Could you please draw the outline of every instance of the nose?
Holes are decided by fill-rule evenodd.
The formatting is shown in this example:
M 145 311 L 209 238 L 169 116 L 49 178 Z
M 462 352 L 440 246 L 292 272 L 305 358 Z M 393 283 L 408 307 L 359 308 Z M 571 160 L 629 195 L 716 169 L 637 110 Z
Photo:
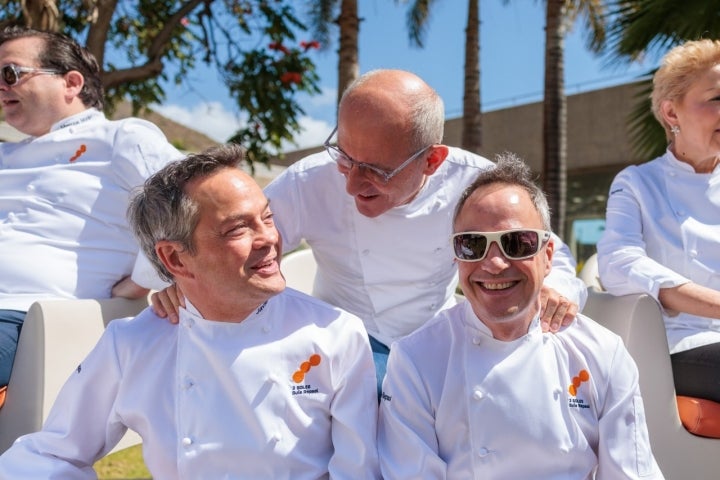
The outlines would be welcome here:
M 480 262 L 483 269 L 489 273 L 498 274 L 510 266 L 508 259 L 505 257 L 497 243 L 494 240 L 490 245 L 487 253 L 484 259 Z
M 363 190 L 368 180 L 362 168 L 356 167 L 358 166 L 354 166 L 347 170 L 343 173 L 346 179 L 346 189 L 347 193 L 353 196 Z
M 257 230 L 255 236 L 253 240 L 253 248 L 262 248 L 267 246 L 277 244 L 279 240 L 279 234 L 274 224 L 269 225 L 263 222 L 260 222 L 260 225 Z

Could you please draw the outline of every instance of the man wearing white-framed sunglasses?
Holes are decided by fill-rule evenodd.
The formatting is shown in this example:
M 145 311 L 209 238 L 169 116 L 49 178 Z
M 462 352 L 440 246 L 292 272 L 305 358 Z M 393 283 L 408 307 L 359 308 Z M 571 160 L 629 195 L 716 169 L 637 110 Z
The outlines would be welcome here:
M 529 169 L 517 156 L 501 155 L 496 168 L 483 173 L 463 192 L 454 215 L 452 245 L 459 263 L 460 286 L 468 301 L 440 313 L 433 321 L 393 345 L 383 386 L 378 431 L 378 447 L 384 479 L 412 478 L 623 479 L 663 479 L 651 450 L 639 387 L 637 369 L 621 338 L 581 314 L 555 334 L 541 331 L 541 288 L 552 267 L 555 244 L 549 233 L 550 217 L 546 197 L 533 182 Z

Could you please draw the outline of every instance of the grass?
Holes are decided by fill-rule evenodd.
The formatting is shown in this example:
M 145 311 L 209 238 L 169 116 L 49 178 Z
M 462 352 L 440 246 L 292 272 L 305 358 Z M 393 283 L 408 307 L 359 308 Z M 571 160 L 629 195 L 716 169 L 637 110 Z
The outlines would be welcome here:
M 142 455 L 142 445 L 139 444 L 117 452 L 107 456 L 98 461 L 94 466 L 96 472 L 99 480 L 153 480 L 144 463 Z

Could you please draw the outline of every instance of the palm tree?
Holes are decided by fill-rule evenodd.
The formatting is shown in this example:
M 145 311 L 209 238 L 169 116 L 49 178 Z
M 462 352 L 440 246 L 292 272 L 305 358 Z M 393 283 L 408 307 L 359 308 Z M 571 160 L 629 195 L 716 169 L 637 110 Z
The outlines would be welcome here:
M 720 18 L 717 14 L 719 2 L 711 0 L 697 0 L 690 2 L 679 2 L 675 0 L 614 0 L 609 3 L 608 54 L 612 63 L 627 63 L 643 57 L 653 57 L 663 54 L 672 47 L 685 41 L 701 38 L 718 38 L 720 34 Z M 665 151 L 667 144 L 664 130 L 652 115 L 648 96 L 652 88 L 650 77 L 654 70 L 649 71 L 637 103 L 633 108 L 629 121 L 632 141 L 635 153 L 649 159 L 656 157 Z
M 466 30 L 465 47 L 463 114 L 462 139 L 461 146 L 467 150 L 479 153 L 482 145 L 482 121 L 480 99 L 480 43 L 479 0 L 468 0 L 468 16 Z M 407 26 L 411 43 L 416 46 L 422 48 L 423 40 L 432 7 L 436 0 L 415 0 L 408 9 Z
M 357 0 L 319 0 L 309 2 L 309 19 L 316 38 L 325 49 L 331 44 L 330 31 L 331 24 L 337 24 L 339 28 L 338 71 L 338 79 L 337 100 L 338 104 L 343 93 L 349 84 L 359 77 L 358 47 L 358 39 L 360 20 L 358 16 Z
M 548 201 L 552 212 L 552 229 L 562 238 L 565 234 L 567 157 L 566 150 L 567 143 L 566 102 L 564 83 L 564 39 L 569 27 L 573 24 L 579 14 L 583 14 L 588 27 L 588 45 L 591 50 L 599 51 L 604 43 L 605 35 L 604 15 L 603 3 L 599 0 L 546 0 L 546 31 L 543 118 L 543 187 L 548 197 Z

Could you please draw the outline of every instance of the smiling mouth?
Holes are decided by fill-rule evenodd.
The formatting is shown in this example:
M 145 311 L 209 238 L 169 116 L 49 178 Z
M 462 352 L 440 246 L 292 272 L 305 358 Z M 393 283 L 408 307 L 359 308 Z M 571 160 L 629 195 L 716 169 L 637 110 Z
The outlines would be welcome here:
M 511 282 L 494 283 L 482 282 L 478 282 L 480 286 L 487 290 L 491 290 L 495 291 L 508 289 L 514 286 L 519 282 L 513 281 Z

